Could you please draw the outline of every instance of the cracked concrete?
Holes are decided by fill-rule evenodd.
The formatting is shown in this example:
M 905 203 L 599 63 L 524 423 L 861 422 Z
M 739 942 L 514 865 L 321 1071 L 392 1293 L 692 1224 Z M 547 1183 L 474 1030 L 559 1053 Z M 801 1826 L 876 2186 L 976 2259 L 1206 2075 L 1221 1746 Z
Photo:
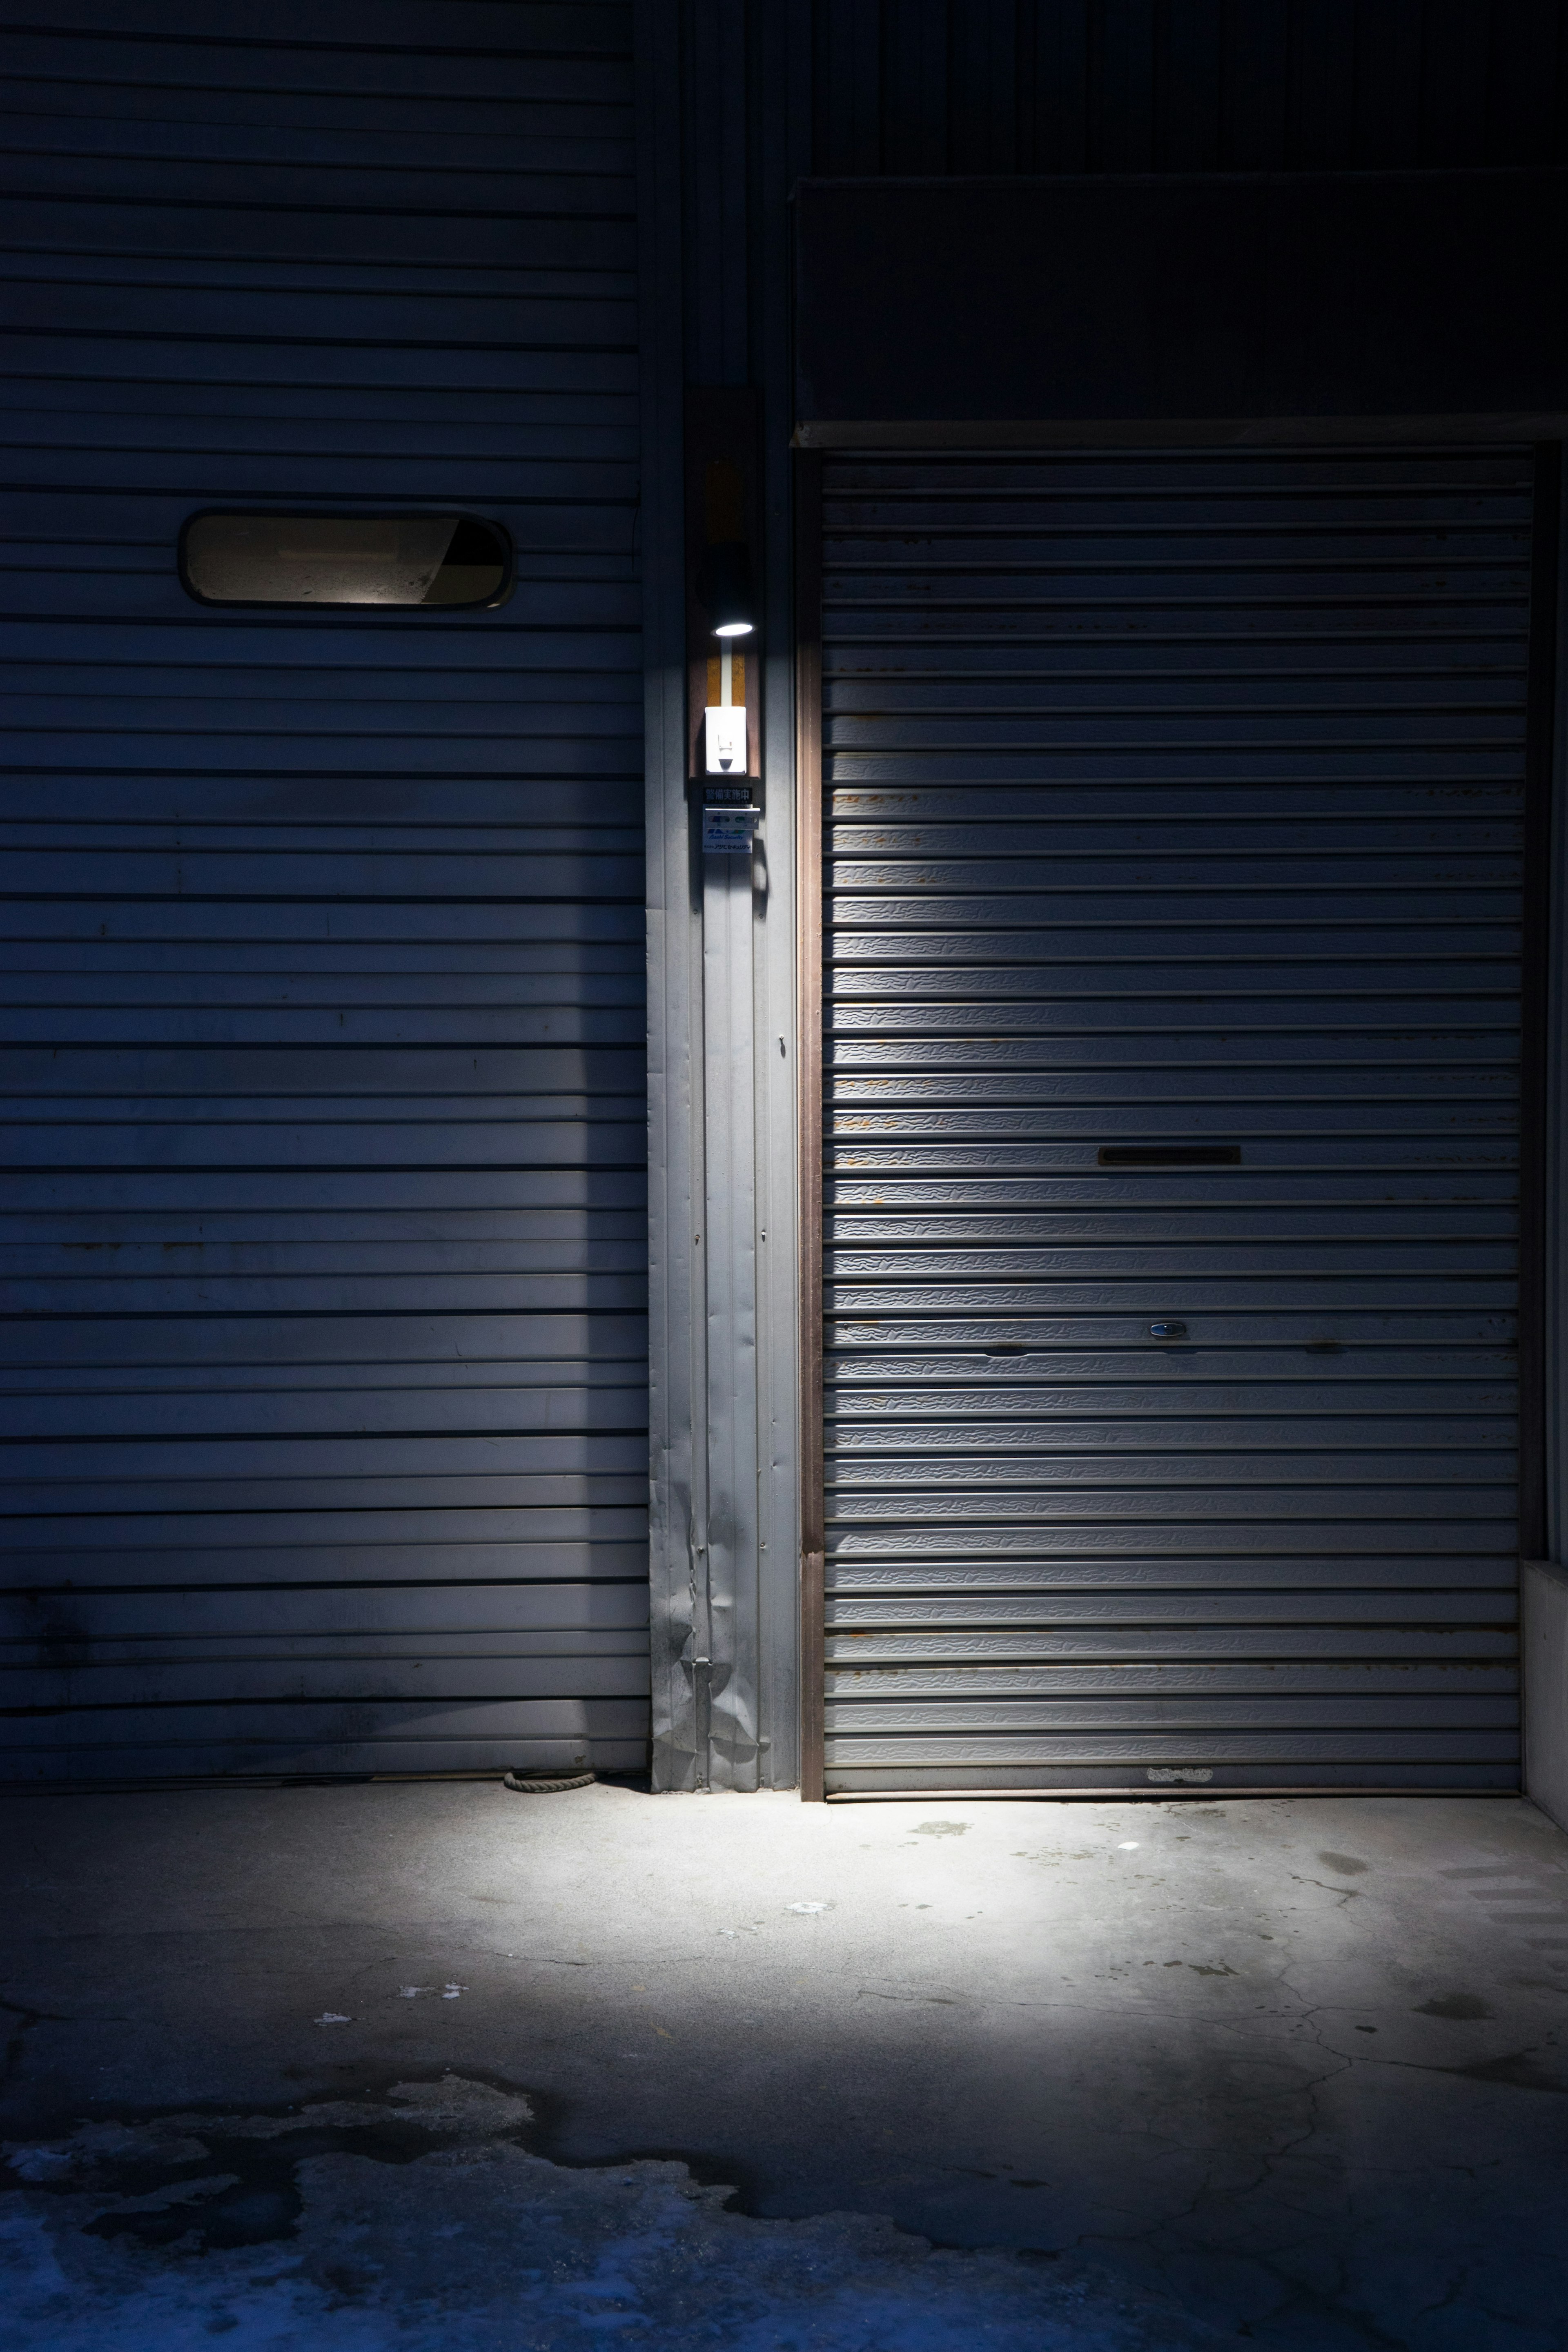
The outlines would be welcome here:
M 23 2169 L 64 2148 L 71 2189 L 37 2175 L 21 2191 L 60 2272 L 47 2333 L 0 2333 L 7 2348 L 90 2343 L 95 2295 L 148 2296 L 169 2344 L 174 2278 L 218 2293 L 242 2344 L 364 2347 L 411 2296 L 437 2210 L 490 2246 L 491 2275 L 517 2282 L 537 2200 L 574 2212 L 579 2285 L 616 2231 L 633 2283 L 613 2319 L 658 2350 L 706 2341 L 680 2281 L 700 2259 L 733 2346 L 1169 2345 L 1237 2339 L 1316 2351 L 1561 2352 L 1567 2343 L 1568 1839 L 1525 1803 L 1482 1800 L 1247 1800 L 1079 1805 L 943 1800 L 805 1810 L 787 1797 L 649 1798 L 622 1787 L 520 1801 L 489 1782 L 25 1799 L 10 1809 L 5 1995 L 20 2047 L 6 2105 Z M 412 2157 L 344 2143 L 300 2158 L 293 2236 L 268 2242 L 268 2287 L 234 2287 L 235 2247 L 194 2252 L 179 2181 L 82 2187 L 76 2123 L 203 2141 L 217 2116 L 261 2118 L 399 2105 L 400 2129 L 449 2073 L 531 2116 Z M 281 2295 L 321 2296 L 349 2167 L 381 2284 L 283 2326 Z M 464 2345 L 584 2342 L 583 2299 L 507 2316 L 469 2281 Z M 105 2237 L 79 2199 L 136 2194 L 154 2219 Z M 206 2142 L 172 2165 L 216 2163 Z

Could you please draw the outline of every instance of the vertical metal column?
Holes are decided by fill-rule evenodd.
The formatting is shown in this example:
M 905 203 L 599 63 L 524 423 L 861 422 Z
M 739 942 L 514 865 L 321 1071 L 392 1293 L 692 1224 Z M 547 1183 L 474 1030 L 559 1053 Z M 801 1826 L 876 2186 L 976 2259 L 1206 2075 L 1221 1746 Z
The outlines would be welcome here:
M 735 854 L 705 857 L 702 897 L 705 1139 L 706 1361 L 708 1496 L 707 1545 L 700 1580 L 699 1634 L 705 1637 L 696 1660 L 700 1785 L 749 1789 L 758 1786 L 756 1595 L 758 1580 L 756 1280 L 752 858 Z
M 662 375 L 646 393 L 644 544 L 648 607 L 649 1048 L 652 1266 L 654 1783 L 662 1790 L 792 1786 L 796 1775 L 796 1270 L 794 995 L 795 974 L 788 445 L 791 415 L 787 197 L 808 159 L 810 17 L 804 0 L 643 0 L 639 109 L 649 183 L 644 193 L 645 301 L 658 308 L 644 348 Z M 706 622 L 692 607 L 689 555 L 698 540 L 691 458 L 710 426 L 726 446 L 744 410 L 751 552 L 763 624 L 744 646 L 754 769 L 761 769 L 765 813 L 753 858 L 701 856 L 688 788 L 696 763 Z M 671 567 L 685 567 L 684 646 L 673 649 Z M 668 198 L 672 119 L 682 125 L 676 205 Z M 673 520 L 686 467 L 684 532 Z M 684 413 L 685 458 L 669 428 Z
M 697 845 L 705 758 L 704 708 L 731 689 L 711 684 L 711 667 L 726 668 L 699 585 L 710 528 L 710 478 L 717 467 L 742 488 L 737 530 L 753 551 L 762 538 L 757 496 L 756 403 L 745 385 L 688 386 L 686 392 L 689 817 L 701 919 L 700 1036 L 702 1160 L 700 1215 L 693 1218 L 703 1305 L 693 1316 L 701 1414 L 692 1552 L 693 1626 L 687 1662 L 693 1690 L 695 1748 L 692 1784 L 700 1789 L 754 1789 L 759 1783 L 759 1593 L 756 1083 L 754 942 L 758 919 L 752 856 L 707 853 Z M 726 647 L 743 660 L 748 775 L 759 772 L 761 665 L 743 658 L 754 636 Z
M 702 1322 L 707 1484 L 705 1542 L 696 1558 L 697 1612 L 692 1663 L 697 1714 L 697 1786 L 753 1790 L 758 1784 L 756 1698 L 757 1461 L 755 1204 L 752 859 L 748 856 L 700 856 L 702 925 L 703 1239 L 706 1303 Z M 740 389 L 749 380 L 747 12 L 731 0 L 689 0 L 685 62 L 688 289 L 687 368 L 689 384 Z M 748 663 L 748 698 L 754 709 L 761 670 Z M 702 415 L 689 403 L 689 427 Z
M 638 0 L 636 13 L 642 423 L 640 529 L 645 676 L 648 1087 L 651 1751 L 655 1787 L 692 1786 L 697 1747 L 690 1654 L 702 1461 L 694 1441 L 700 1393 L 693 1318 L 701 1285 L 692 1195 L 700 1172 L 700 1075 L 691 1036 L 700 1003 L 700 930 L 692 887 L 686 802 L 686 593 L 683 536 L 681 129 L 678 0 Z

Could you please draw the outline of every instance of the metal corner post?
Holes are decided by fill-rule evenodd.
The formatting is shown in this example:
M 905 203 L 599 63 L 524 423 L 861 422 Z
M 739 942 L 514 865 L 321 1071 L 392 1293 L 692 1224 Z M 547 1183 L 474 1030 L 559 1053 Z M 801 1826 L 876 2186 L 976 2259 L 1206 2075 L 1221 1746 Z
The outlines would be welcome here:
M 636 58 L 638 173 L 642 483 L 641 539 L 645 677 L 649 1207 L 650 1585 L 653 1786 L 662 1790 L 696 1787 L 699 1754 L 692 1667 L 703 1454 L 694 1441 L 700 1378 L 692 1353 L 701 1331 L 700 1273 L 690 1211 L 701 1166 L 700 1095 L 692 1046 L 693 1009 L 700 1004 L 700 924 L 691 896 L 686 800 L 684 493 L 679 14 L 677 0 L 636 0 Z
M 662 1790 L 794 1787 L 797 1775 L 799 1486 L 796 1354 L 800 1292 L 795 1137 L 796 1084 L 794 673 L 790 500 L 791 341 L 787 203 L 809 117 L 809 17 L 798 0 L 637 0 L 642 320 L 647 871 L 653 1780 Z M 763 609 L 745 691 L 761 703 L 757 753 L 763 810 L 755 861 L 700 854 L 690 796 L 708 625 L 693 594 L 696 459 L 715 434 L 746 476 Z M 749 415 L 752 457 L 728 445 Z
M 703 1281 L 698 1446 L 704 1455 L 707 1509 L 696 1562 L 697 1635 L 691 1664 L 697 1696 L 697 1784 L 710 1790 L 752 1790 L 767 1781 L 768 1733 L 762 1720 L 761 1591 L 764 1554 L 760 1516 L 761 1232 L 756 1117 L 764 1068 L 756 1023 L 757 961 L 765 919 L 766 833 L 734 855 L 693 849 L 701 927 L 701 987 L 693 1024 L 700 1055 L 703 1159 L 694 1225 Z M 689 384 L 686 389 L 689 774 L 702 774 L 703 721 L 713 640 L 699 584 L 704 534 L 704 483 L 715 465 L 742 483 L 745 543 L 756 550 L 761 535 L 756 394 L 745 383 Z M 759 775 L 757 662 L 744 667 L 748 773 L 766 802 L 765 778 Z M 695 843 L 698 786 L 694 782 L 687 830 Z M 737 362 L 732 337 L 720 337 L 720 356 Z

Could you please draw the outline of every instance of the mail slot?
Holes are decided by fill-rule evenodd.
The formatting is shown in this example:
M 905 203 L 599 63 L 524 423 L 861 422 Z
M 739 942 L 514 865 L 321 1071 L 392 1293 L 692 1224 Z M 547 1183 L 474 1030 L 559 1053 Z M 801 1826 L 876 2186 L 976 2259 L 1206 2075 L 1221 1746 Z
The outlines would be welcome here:
M 1097 1164 L 1109 1168 L 1196 1168 L 1241 1165 L 1241 1147 L 1232 1144 L 1208 1145 L 1110 1145 L 1100 1147 Z

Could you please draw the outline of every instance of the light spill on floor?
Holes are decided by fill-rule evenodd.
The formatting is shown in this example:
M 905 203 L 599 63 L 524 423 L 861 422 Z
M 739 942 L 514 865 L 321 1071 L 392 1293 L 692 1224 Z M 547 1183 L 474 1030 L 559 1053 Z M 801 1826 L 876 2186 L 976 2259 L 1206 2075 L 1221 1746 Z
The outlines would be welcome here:
M 0 1865 L 13 2063 L 4 2124 L 35 2178 L 11 2200 L 27 2284 L 0 2300 L 0 2352 L 163 2352 L 216 2335 L 280 2352 L 510 2352 L 626 2340 L 663 2352 L 1014 2352 L 1244 2340 L 1297 2352 L 1565 2352 L 1568 2202 L 1568 1840 L 1517 1800 L 1339 1798 L 995 1804 L 952 1798 L 813 1809 L 784 1796 L 651 1798 L 622 1787 L 521 1800 L 490 1782 L 40 1797 L 10 1808 Z M 472 2085 L 447 2115 L 432 2085 Z

